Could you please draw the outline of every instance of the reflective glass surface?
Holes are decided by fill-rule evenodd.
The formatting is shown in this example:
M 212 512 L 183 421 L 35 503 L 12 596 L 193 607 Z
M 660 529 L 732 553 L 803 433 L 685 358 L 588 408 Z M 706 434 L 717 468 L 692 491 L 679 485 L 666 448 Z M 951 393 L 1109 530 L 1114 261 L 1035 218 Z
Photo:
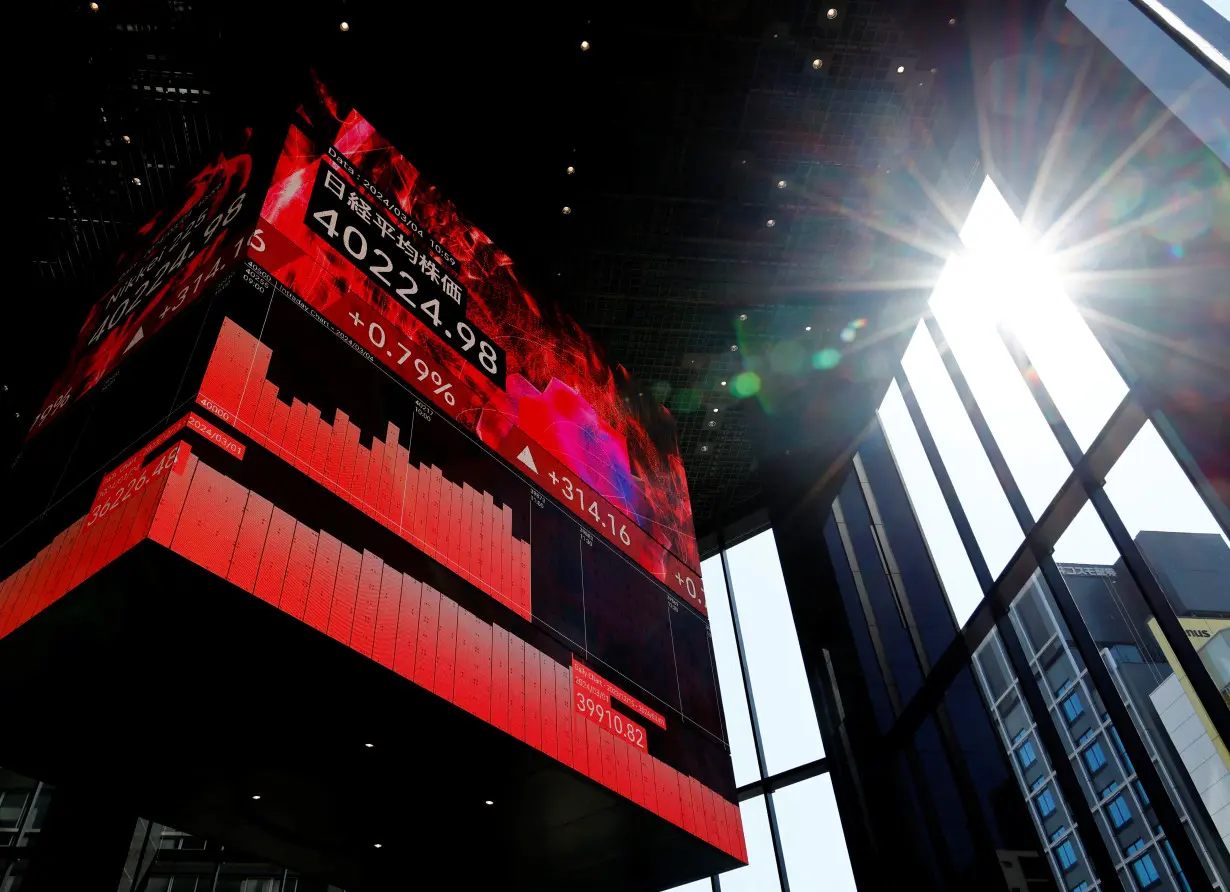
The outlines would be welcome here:
M 743 681 L 734 629 L 720 555 L 702 561 L 702 577 L 705 589 L 719 685 L 728 740 L 731 750 L 736 785 L 743 785 L 759 779 L 760 775 L 750 717 Z
M 768 772 L 773 775 L 823 756 L 823 747 L 800 651 L 794 622 L 772 532 L 766 531 L 729 549 L 728 558 L 732 586 L 737 607 Z

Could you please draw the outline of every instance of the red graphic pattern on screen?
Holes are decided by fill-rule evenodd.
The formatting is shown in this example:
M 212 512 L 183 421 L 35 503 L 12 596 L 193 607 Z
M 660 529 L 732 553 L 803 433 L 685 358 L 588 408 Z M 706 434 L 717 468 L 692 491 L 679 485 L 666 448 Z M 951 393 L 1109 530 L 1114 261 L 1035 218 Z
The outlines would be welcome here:
M 360 443 L 360 431 L 339 408 L 331 424 L 322 418 L 319 408 L 295 399 L 289 404 L 278 399 L 278 387 L 266 378 L 273 351 L 227 318 L 201 385 L 197 402 L 307 474 L 311 478 L 523 616 L 531 618 L 530 545 L 512 535 L 511 508 L 496 505 L 490 494 L 446 480 L 439 468 L 411 465 L 407 448 L 399 443 L 400 428 L 389 422 L 385 440 L 373 439 L 369 449 Z
M 326 119 L 314 122 L 322 132 L 336 131 L 332 145 L 372 180 L 365 192 L 374 207 L 384 198 L 415 220 L 459 265 L 446 267 L 468 293 L 466 316 L 505 349 L 511 397 L 486 379 L 439 338 L 422 336 L 422 347 L 487 400 L 490 410 L 518 424 L 518 408 L 530 391 L 544 394 L 553 380 L 561 382 L 576 395 L 568 410 L 584 403 L 585 411 L 565 416 L 550 416 L 533 425 L 538 433 L 567 429 L 567 435 L 548 436 L 545 444 L 586 483 L 694 569 L 699 565 L 685 474 L 672 433 L 652 432 L 624 398 L 637 399 L 624 369 L 608 366 L 594 340 L 569 318 L 538 303 L 518 279 L 509 257 L 422 178 L 419 171 L 355 111 L 344 112 L 321 84 L 315 106 L 299 110 L 306 118 L 313 113 Z M 284 285 L 322 312 L 342 292 L 352 292 L 373 308 L 392 316 L 405 332 L 424 331 L 422 324 L 393 302 L 331 244 L 310 230 L 304 219 L 318 168 L 331 146 L 317 143 L 292 125 L 261 215 L 302 252 L 290 258 L 256 257 Z M 664 409 L 643 410 L 668 425 Z M 556 407 L 549 399 L 536 407 L 549 413 Z M 467 421 L 476 428 L 477 416 Z
M 569 479 L 569 469 L 514 425 L 500 425 L 500 432 L 485 438 L 486 443 L 496 442 L 496 451 L 537 487 L 553 496 L 564 506 L 699 611 L 707 616 L 703 585 L 699 576 L 634 523 L 619 523 L 623 516 L 609 502 Z M 411 338 L 411 345 L 388 338 L 387 330 L 395 330 L 391 322 L 349 295 L 343 295 L 322 312 L 343 330 L 352 317 L 359 320 L 357 339 L 367 338 L 366 348 L 378 359 L 381 345 L 393 359 L 385 364 L 417 389 L 439 410 L 465 426 L 464 417 L 476 410 L 477 396 L 453 377 L 451 371 L 435 365 L 435 358 L 420 356 L 419 344 Z M 229 319 L 225 320 L 204 381 L 248 380 L 252 363 L 259 357 L 267 369 L 270 349 Z M 288 408 L 274 400 L 275 387 L 267 382 L 242 388 L 239 398 L 255 402 L 254 424 L 263 429 L 268 419 L 270 436 L 275 439 L 286 431 Z M 233 405 L 221 406 L 202 389 L 198 403 L 228 421 L 244 415 Z M 276 250 L 277 234 L 268 239 L 270 251 Z M 395 477 L 392 492 L 397 492 L 403 480 Z
M 155 479 L 162 469 L 155 463 L 147 467 L 147 457 L 181 430 L 188 428 L 200 433 L 203 437 L 242 461 L 246 448 L 194 413 L 189 413 L 133 455 L 103 477 L 87 518 L 87 524 L 92 525 L 148 485 L 150 479 Z
M 0 639 L 11 632 L 149 536 L 159 510 L 161 495 L 171 479 L 182 481 L 189 454 L 188 446 L 181 442 L 170 449 L 148 468 L 149 484 L 134 492 L 130 498 L 102 512 L 82 517 L 61 533 L 31 561 L 0 583 Z
M 66 370 L 48 395 L 27 436 L 33 436 L 64 409 L 109 375 L 132 351 L 140 347 L 217 282 L 239 261 L 248 233 L 236 233 L 232 225 L 242 210 L 252 170 L 252 158 L 243 152 L 229 157 L 222 155 L 186 184 L 182 200 L 159 213 L 138 231 L 136 244 L 122 255 L 117 265 L 119 282 L 93 306 L 83 326 Z
M 572 688 L 570 670 L 503 628 L 485 622 L 427 584 L 390 567 L 371 551 L 357 552 L 323 530 L 312 530 L 267 500 L 204 463 L 181 441 L 168 450 L 179 473 L 162 471 L 154 483 L 89 527 L 81 517 L 29 562 L 0 583 L 0 639 L 144 539 L 150 539 L 342 643 L 746 863 L 747 859 L 739 807 L 626 740 L 588 720 L 569 705 Z

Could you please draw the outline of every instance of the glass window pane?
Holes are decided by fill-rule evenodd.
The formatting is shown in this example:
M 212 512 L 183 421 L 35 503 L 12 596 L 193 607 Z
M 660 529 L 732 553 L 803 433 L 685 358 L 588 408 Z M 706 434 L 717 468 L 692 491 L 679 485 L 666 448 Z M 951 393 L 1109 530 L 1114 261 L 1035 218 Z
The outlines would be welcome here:
M 894 715 L 886 680 L 879 664 L 868 623 L 852 622 L 850 626 L 853 643 L 872 708 L 880 729 L 885 732 L 893 725 Z M 832 556 L 838 591 L 842 600 L 847 616 L 860 616 L 862 612 L 861 598 L 857 588 L 852 566 L 846 553 L 841 529 L 836 521 L 836 512 L 830 512 L 827 517 L 824 532 L 826 544 Z
M 946 264 L 929 304 L 1014 478 L 1035 518 L 1041 515 L 1072 469 L 997 331 L 997 318 L 985 296 L 998 287 L 999 272 L 988 264 L 980 263 L 976 257 L 955 256 Z
M 740 786 L 760 779 L 758 764 L 732 621 L 720 555 L 702 561 L 701 568 L 707 603 L 720 691 L 728 740 L 731 750 L 736 785 Z
M 936 347 L 925 326 L 920 323 L 903 357 L 902 366 L 918 401 L 920 408 L 992 575 L 998 575 L 1022 540 L 1023 535 L 954 387 L 948 376 Z
M 712 881 L 708 878 L 696 881 L 680 886 L 671 888 L 665 892 L 712 892 Z
M 976 296 L 992 304 L 988 308 L 1000 322 L 1010 327 L 1028 354 L 1035 370 L 1080 446 L 1087 449 L 1125 395 L 1128 388 L 1076 308 L 1068 298 L 1053 264 L 1033 245 L 1001 193 L 987 177 L 959 234 L 972 259 L 993 271 L 996 287 L 980 290 Z
M 1210 533 L 1224 536 L 1210 512 L 1151 422 L 1146 422 L 1106 477 L 1105 489 L 1132 537 L 1144 530 L 1178 533 Z M 1220 604 L 1221 610 L 1230 610 L 1230 594 Z
M 958 623 L 963 625 L 982 599 L 983 594 L 912 422 L 897 383 L 893 381 L 878 411 L 878 416 L 949 601 Z
M 773 794 L 788 879 L 792 892 L 811 890 L 827 892 L 853 892 L 856 888 L 830 777 L 825 774 L 782 788 Z
M 748 857 L 748 865 L 720 875 L 721 892 L 780 892 L 780 884 L 773 849 L 766 808 L 763 796 L 757 796 L 740 804 Z
M 883 549 L 887 543 L 886 531 L 881 527 L 877 533 L 884 538 L 879 540 L 857 474 L 851 474 L 840 492 L 839 503 L 845 523 L 845 533 L 860 573 L 868 614 L 863 614 L 864 621 L 871 622 L 877 630 L 887 671 L 895 684 L 902 702 L 907 702 L 922 684 L 922 672 L 899 599 L 907 596 L 902 578 L 893 580 L 888 573 Z
M 1038 838 L 1047 841 L 1047 857 L 1060 888 L 1068 888 L 1095 879 L 1085 855 L 1083 842 L 1075 830 L 1072 809 L 1082 807 L 1084 803 L 1069 803 L 1053 780 L 1050 756 L 1043 746 L 1021 686 L 1008 660 L 998 630 L 991 633 L 975 653 L 975 664 L 979 681 L 992 707 L 992 714 L 1005 750 L 1012 756 L 1015 778 L 1020 794 L 1026 799 L 1036 795 L 1032 815 Z M 1076 673 L 1069 664 L 1048 673 L 1041 684 L 1035 675 L 1023 683 L 1039 686 L 1047 699 L 1055 687 L 1054 676 L 1062 676 L 1058 686 L 1062 689 L 1062 678 L 1075 678 Z M 1020 636 L 1027 656 L 1033 664 L 1031 675 L 1038 670 L 1032 637 Z M 1049 642 L 1044 649 L 1047 658 L 1039 661 L 1044 666 L 1053 661 L 1055 641 L 1053 636 L 1038 636 Z
M 932 662 L 939 660 L 951 644 L 958 631 L 941 581 L 936 571 L 924 536 L 881 426 L 875 425 L 860 446 L 858 454 L 862 463 L 871 497 L 876 503 L 887 547 L 892 552 L 904 594 L 908 600 L 923 651 Z
M 24 791 L 7 791 L 0 794 L 0 827 L 15 828 L 22 815 L 27 798 L 29 794 Z
M 774 774 L 823 757 L 823 747 L 798 642 L 797 635 L 772 532 L 766 531 L 728 550 L 727 555 L 735 602 L 737 606 L 768 772 Z
M 1218 838 L 1230 841 L 1230 764 L 1204 711 L 1160 631 L 1157 621 L 1095 512 L 1087 505 L 1088 526 L 1079 530 L 1069 529 L 1057 544 L 1056 553 L 1066 556 L 1058 570 L 1111 678 L 1179 814 L 1190 823 L 1197 849 L 1212 877 L 1217 869 L 1207 853 L 1217 850 Z M 1205 533 L 1139 530 L 1138 521 L 1148 522 L 1143 505 L 1136 506 L 1141 517 L 1128 528 L 1189 634 L 1208 629 L 1208 618 L 1185 616 L 1182 605 L 1190 601 L 1196 614 L 1209 609 L 1208 600 L 1226 599 L 1224 580 L 1230 573 L 1230 550 L 1221 536 Z M 1120 848 L 1140 834 L 1142 827 L 1157 827 L 1157 818 L 1140 784 L 1134 782 L 1134 767 L 1123 745 L 1120 728 L 1113 727 L 1104 713 L 1108 730 L 1085 750 L 1085 764 L 1094 772 L 1106 828 Z M 1118 488 L 1139 483 L 1139 488 L 1149 492 L 1148 478 L 1160 472 L 1137 456 L 1130 477 L 1119 476 Z M 1158 464 L 1175 462 L 1160 442 L 1147 442 L 1143 448 L 1156 450 L 1146 457 Z M 1154 517 L 1182 519 L 1155 490 Z M 1044 610 L 1055 613 L 1048 588 L 1040 584 Z M 1198 649 L 1205 638 L 1189 638 Z M 1139 436 L 1128 449 L 1141 449 Z M 1187 481 L 1171 478 L 1172 486 Z M 1219 624 L 1230 629 L 1230 618 Z M 1107 788 L 1107 777 L 1118 782 Z M 1118 465 L 1111 473 L 1124 474 Z

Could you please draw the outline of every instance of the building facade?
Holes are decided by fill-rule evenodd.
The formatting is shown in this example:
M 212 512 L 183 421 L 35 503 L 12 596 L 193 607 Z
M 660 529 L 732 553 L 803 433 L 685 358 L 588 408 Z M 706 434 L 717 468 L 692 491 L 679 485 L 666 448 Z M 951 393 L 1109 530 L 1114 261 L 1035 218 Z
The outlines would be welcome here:
M 950 181 L 967 186 L 944 195 L 962 232 L 940 279 L 906 330 L 907 344 L 875 415 L 841 461 L 764 441 L 760 469 L 770 496 L 766 513 L 733 521 L 701 546 L 713 644 L 749 855 L 749 865 L 692 886 L 697 890 L 783 889 L 1210 890 L 1230 884 L 1230 589 L 1230 474 L 1226 473 L 1225 301 L 1230 234 L 1225 23 L 1213 4 L 1072 0 L 1002 32 L 970 29 L 977 88 L 944 158 Z M 306 881 L 134 816 L 120 889 L 307 892 Z M 16 892 L 54 791 L 33 780 L 5 774 L 0 785 L 0 892 Z

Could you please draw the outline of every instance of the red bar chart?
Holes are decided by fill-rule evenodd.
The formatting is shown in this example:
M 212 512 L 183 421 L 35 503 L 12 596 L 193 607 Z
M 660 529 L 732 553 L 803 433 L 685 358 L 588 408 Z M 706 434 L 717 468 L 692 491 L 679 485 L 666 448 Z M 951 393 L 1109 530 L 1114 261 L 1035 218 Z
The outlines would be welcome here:
M 527 619 L 531 616 L 529 543 L 513 536 L 511 508 L 497 504 L 490 494 L 446 479 L 440 467 L 415 465 L 400 440 L 403 431 L 390 421 L 384 441 L 374 437 L 369 446 L 362 445 L 360 431 L 340 408 L 327 422 L 318 407 L 293 399 L 289 404 L 279 398 L 278 388 L 267 377 L 273 351 L 228 318 L 223 326 L 201 386 L 198 402 L 313 479 Z
M 610 730 L 581 715 L 571 705 L 574 686 L 571 670 L 509 631 L 485 621 L 430 586 L 390 566 L 371 551 L 358 552 L 324 530 L 314 530 L 192 455 L 186 443 L 178 442 L 150 470 L 162 468 L 139 493 L 89 523 L 85 516 L 70 526 L 26 564 L 0 582 L 0 639 L 139 543 L 148 538 L 419 685 L 746 863 L 739 807 Z M 484 514 L 494 526 L 499 512 Z

